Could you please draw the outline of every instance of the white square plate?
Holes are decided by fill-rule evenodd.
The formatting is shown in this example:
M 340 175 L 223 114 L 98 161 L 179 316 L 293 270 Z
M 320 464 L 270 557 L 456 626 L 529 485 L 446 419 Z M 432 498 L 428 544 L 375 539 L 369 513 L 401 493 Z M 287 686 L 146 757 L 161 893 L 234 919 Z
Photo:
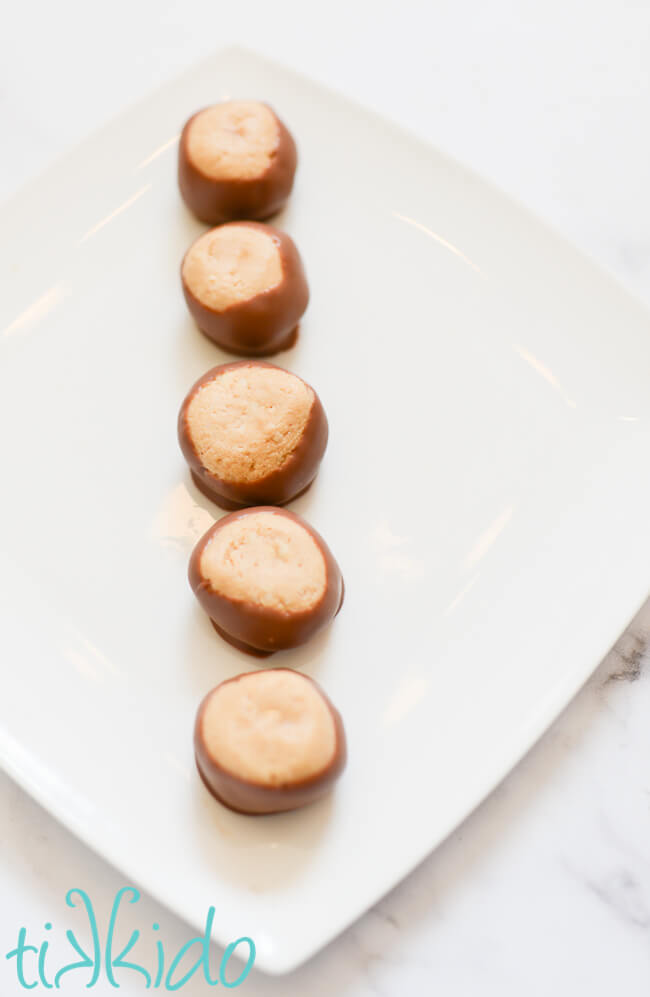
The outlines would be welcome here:
M 219 55 L 126 112 L 1 210 L 0 409 L 4 487 L 0 523 L 3 689 L 0 699 L 0 753 L 5 769 L 65 823 L 130 877 L 199 928 L 214 904 L 216 941 L 253 936 L 261 969 L 286 972 L 316 951 L 400 879 L 464 817 L 522 755 L 582 683 L 646 596 L 650 566 L 650 324 L 647 312 L 609 277 L 503 195 L 404 132 L 306 80 L 245 52 Z M 181 204 L 174 177 L 178 127 L 194 109 L 230 95 L 268 99 L 295 132 L 301 157 L 295 193 L 278 223 L 294 236 L 306 262 L 313 295 L 297 347 L 277 358 L 315 384 L 328 412 L 332 435 L 316 486 L 294 506 L 323 533 L 344 568 L 346 605 L 329 632 L 301 651 L 275 657 L 318 678 L 343 713 L 349 737 L 349 767 L 332 797 L 302 812 L 262 820 L 236 816 L 209 798 L 194 771 L 191 734 L 196 705 L 209 687 L 256 664 L 218 639 L 185 581 L 189 551 L 217 512 L 191 485 L 176 442 L 176 411 L 190 383 L 224 356 L 197 332 L 186 313 L 179 288 L 178 261 L 201 229 Z

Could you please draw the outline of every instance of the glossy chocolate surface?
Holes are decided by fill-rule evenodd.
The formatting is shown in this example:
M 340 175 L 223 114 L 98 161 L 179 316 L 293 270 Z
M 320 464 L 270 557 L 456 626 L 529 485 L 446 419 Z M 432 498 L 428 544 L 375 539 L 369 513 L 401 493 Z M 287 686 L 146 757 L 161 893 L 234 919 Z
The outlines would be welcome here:
M 216 522 L 197 543 L 190 558 L 188 576 L 192 590 L 220 634 L 233 645 L 257 656 L 263 656 L 302 645 L 314 636 L 334 619 L 342 604 L 344 589 L 340 568 L 324 540 L 306 521 L 296 514 L 269 506 L 263 506 L 232 513 Z M 319 547 L 325 561 L 326 583 L 322 598 L 311 609 L 300 611 L 280 611 L 251 602 L 232 599 L 214 590 L 201 572 L 200 561 L 203 549 L 217 531 L 233 520 L 259 511 L 269 511 L 292 519 L 306 529 Z
M 208 701 L 215 689 L 204 698 L 197 713 L 194 734 L 194 745 L 197 768 L 206 787 L 218 801 L 236 812 L 251 815 L 261 815 L 283 812 L 299 808 L 315 801 L 323 796 L 329 791 L 344 769 L 347 761 L 347 749 L 345 733 L 341 716 L 324 692 L 311 678 L 303 677 L 315 685 L 331 713 L 334 722 L 336 735 L 336 747 L 331 762 L 321 771 L 304 780 L 277 786 L 272 786 L 243 779 L 223 768 L 207 749 L 202 726 L 203 717 Z M 227 681 L 237 681 L 241 675 Z
M 197 453 L 192 440 L 187 419 L 188 408 L 196 392 L 204 385 L 226 371 L 253 364 L 265 367 L 275 366 L 261 361 L 241 361 L 214 367 L 194 384 L 182 404 L 178 419 L 178 434 L 180 446 L 198 488 L 219 506 L 228 510 L 241 509 L 256 505 L 283 505 L 295 498 L 307 489 L 315 477 L 326 449 L 328 438 L 328 421 L 322 404 L 313 387 L 314 401 L 298 445 L 282 466 L 265 477 L 252 482 L 239 482 L 227 481 L 214 474 L 205 467 Z
M 181 194 L 187 206 L 198 219 L 212 226 L 235 220 L 262 220 L 270 217 L 282 208 L 292 190 L 297 161 L 297 151 L 293 136 L 273 111 L 278 127 L 278 142 L 271 162 L 267 169 L 257 177 L 249 179 L 214 179 L 202 172 L 192 161 L 188 153 L 188 131 L 199 110 L 186 122 L 180 138 L 178 165 L 178 181 Z
M 199 329 L 210 339 L 227 352 L 248 356 L 268 356 L 293 346 L 297 336 L 297 326 L 308 305 L 309 290 L 301 258 L 293 241 L 287 234 L 270 226 L 248 221 L 249 226 L 260 228 L 274 240 L 280 254 L 283 277 L 279 284 L 245 301 L 234 304 L 220 311 L 205 305 L 189 288 L 184 280 L 181 266 L 181 281 L 187 306 Z

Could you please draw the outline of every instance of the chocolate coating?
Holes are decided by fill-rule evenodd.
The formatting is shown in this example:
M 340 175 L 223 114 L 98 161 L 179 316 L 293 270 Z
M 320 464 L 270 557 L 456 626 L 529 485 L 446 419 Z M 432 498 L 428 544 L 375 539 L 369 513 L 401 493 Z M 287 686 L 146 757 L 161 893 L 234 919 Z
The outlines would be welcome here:
M 178 181 L 181 194 L 187 206 L 200 221 L 213 225 L 235 220 L 263 220 L 278 212 L 283 206 L 292 190 L 297 161 L 297 151 L 293 136 L 271 108 L 278 127 L 278 140 L 274 155 L 267 169 L 258 176 L 250 179 L 215 179 L 208 176 L 197 167 L 188 154 L 188 134 L 192 123 L 200 111 L 191 117 L 184 126 L 179 143 Z
M 327 794 L 344 769 L 347 761 L 347 743 L 341 715 L 320 687 L 307 676 L 302 676 L 315 686 L 331 713 L 335 728 L 336 746 L 333 758 L 326 768 L 306 779 L 277 786 L 270 786 L 244 779 L 223 768 L 209 752 L 206 745 L 202 727 L 203 718 L 208 701 L 214 690 L 205 697 L 198 709 L 194 731 L 195 760 L 200 777 L 208 790 L 220 803 L 237 812 L 248 815 L 266 815 L 294 810 L 307 805 Z M 235 683 L 241 675 L 226 681 Z
M 283 277 L 279 284 L 248 299 L 218 311 L 204 304 L 187 286 L 181 265 L 181 280 L 186 304 L 199 329 L 225 351 L 246 356 L 267 356 L 289 348 L 295 344 L 298 323 L 309 303 L 309 290 L 301 258 L 293 241 L 285 232 L 252 221 L 245 224 L 261 229 L 273 239 L 280 253 Z
M 191 471 L 194 482 L 204 494 L 222 508 L 230 511 L 257 505 L 284 505 L 304 492 L 314 480 L 326 449 L 328 438 L 328 422 L 322 403 L 313 388 L 314 400 L 309 416 L 298 445 L 281 467 L 262 478 L 252 482 L 236 482 L 224 480 L 207 469 L 197 453 L 189 431 L 187 413 L 192 399 L 200 387 L 226 371 L 253 364 L 271 368 L 275 366 L 261 361 L 241 361 L 220 365 L 211 369 L 194 384 L 183 401 L 178 418 L 178 436 L 181 449 Z
M 267 656 L 281 650 L 293 648 L 305 643 L 331 622 L 340 610 L 344 593 L 343 581 L 340 569 L 328 546 L 318 532 L 299 516 L 291 512 L 268 506 L 263 506 L 232 513 L 217 521 L 196 544 L 189 561 L 188 578 L 193 592 L 220 635 L 238 649 L 259 657 Z M 278 610 L 247 601 L 236 600 L 214 590 L 201 571 L 200 562 L 203 550 L 214 534 L 233 520 L 259 511 L 269 511 L 291 518 L 308 532 L 319 547 L 325 563 L 326 581 L 324 592 L 319 601 L 308 610 L 298 611 Z

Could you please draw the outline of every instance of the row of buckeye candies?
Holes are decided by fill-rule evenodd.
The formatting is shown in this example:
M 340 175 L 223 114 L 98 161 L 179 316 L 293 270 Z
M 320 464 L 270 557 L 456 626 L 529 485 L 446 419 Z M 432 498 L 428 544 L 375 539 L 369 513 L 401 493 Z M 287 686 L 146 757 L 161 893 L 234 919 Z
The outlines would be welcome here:
M 328 427 L 324 409 L 314 389 L 297 376 L 270 364 L 252 360 L 217 366 L 198 380 L 185 398 L 179 417 L 179 440 L 197 487 L 223 508 L 240 510 L 218 521 L 200 540 L 192 555 L 189 572 L 192 589 L 222 637 L 240 649 L 261 657 L 303 643 L 333 620 L 343 601 L 343 581 L 338 565 L 321 536 L 299 516 L 277 508 L 306 490 L 315 476 L 327 444 Z M 184 126 L 179 149 L 179 186 L 186 204 L 201 221 L 218 226 L 198 238 L 185 255 L 180 272 L 188 309 L 202 332 L 226 351 L 250 357 L 267 356 L 294 345 L 299 321 L 307 307 L 309 292 L 299 252 L 287 234 L 260 222 L 282 208 L 292 188 L 297 161 L 296 146 L 290 132 L 267 105 L 249 101 L 227 101 L 196 113 Z M 195 726 L 195 754 L 200 775 L 210 792 L 225 805 L 242 813 L 271 813 L 300 807 L 327 793 L 346 764 L 346 739 L 340 715 L 318 684 L 291 669 L 266 669 L 220 683 L 200 704 Z

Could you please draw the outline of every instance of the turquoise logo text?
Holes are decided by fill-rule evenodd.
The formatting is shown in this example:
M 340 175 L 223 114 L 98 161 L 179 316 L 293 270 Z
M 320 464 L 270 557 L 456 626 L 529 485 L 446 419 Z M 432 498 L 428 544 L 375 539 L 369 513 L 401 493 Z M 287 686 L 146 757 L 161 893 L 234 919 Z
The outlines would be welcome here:
M 31 945 L 25 926 L 19 929 L 16 945 L 5 956 L 15 969 L 17 981 L 24 990 L 66 988 L 67 981 L 79 994 L 79 985 L 92 989 L 103 978 L 113 987 L 119 989 L 122 981 L 139 975 L 144 989 L 179 990 L 191 979 L 201 974 L 206 985 L 212 987 L 219 985 L 231 989 L 242 985 L 254 964 L 256 952 L 254 941 L 248 936 L 240 937 L 227 946 L 217 967 L 212 967 L 210 961 L 210 941 L 215 912 L 215 907 L 209 907 L 204 934 L 188 940 L 169 961 L 162 941 L 156 936 L 154 965 L 142 965 L 132 957 L 132 953 L 141 935 L 139 930 L 132 931 L 128 941 L 119 952 L 114 949 L 114 940 L 120 907 L 123 902 L 134 904 L 140 899 L 140 893 L 132 887 L 123 887 L 116 895 L 112 906 L 105 938 L 101 940 L 97 919 L 90 897 L 83 889 L 69 889 L 65 899 L 69 908 L 84 908 L 90 930 L 91 944 L 86 952 L 71 929 L 66 930 L 65 936 L 74 953 L 74 959 L 56 968 L 49 965 L 47 940 Z M 180 963 L 190 964 L 187 956 L 196 952 L 197 958 L 181 975 Z M 232 957 L 237 949 L 239 958 L 247 955 L 245 966 L 235 959 L 229 967 Z M 45 931 L 52 931 L 52 924 L 47 921 Z M 154 923 L 151 930 L 159 932 L 159 925 Z

